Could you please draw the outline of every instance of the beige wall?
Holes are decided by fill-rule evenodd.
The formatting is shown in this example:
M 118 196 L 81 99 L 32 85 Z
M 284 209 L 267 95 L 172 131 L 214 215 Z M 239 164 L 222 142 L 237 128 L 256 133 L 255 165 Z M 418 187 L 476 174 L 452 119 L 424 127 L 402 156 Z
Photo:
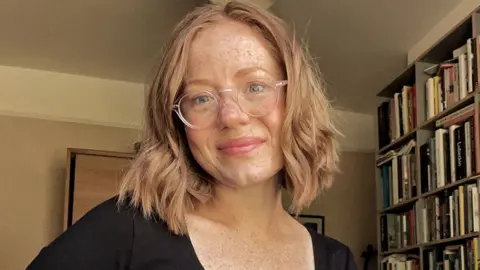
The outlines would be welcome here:
M 325 234 L 344 243 L 351 248 L 359 269 L 363 268 L 363 260 L 360 255 L 367 245 L 370 244 L 377 248 L 376 233 L 375 170 L 374 163 L 374 154 L 350 152 L 342 152 L 340 162 L 340 168 L 342 172 L 335 176 L 335 180 L 331 188 L 327 190 L 312 204 L 310 208 L 304 211 L 305 214 L 320 215 L 325 216 Z M 371 267 L 375 267 L 372 261 Z M 286 198 L 284 202 L 288 202 Z
M 1 185 L 0 196 L 0 270 L 17 270 L 24 269 L 42 245 L 46 244 L 62 231 L 66 152 L 68 147 L 115 151 L 131 151 L 132 145 L 136 138 L 137 132 L 132 129 L 128 129 L 42 120 L 28 118 L 0 116 L 0 181 Z

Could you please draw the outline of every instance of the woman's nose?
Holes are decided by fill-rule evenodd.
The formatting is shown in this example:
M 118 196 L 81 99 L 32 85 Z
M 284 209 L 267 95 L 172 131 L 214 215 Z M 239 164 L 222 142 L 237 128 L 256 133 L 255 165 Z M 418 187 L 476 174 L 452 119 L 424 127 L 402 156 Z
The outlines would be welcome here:
M 219 112 L 218 119 L 219 123 L 222 128 L 226 127 L 230 128 L 234 128 L 243 125 L 248 124 L 250 119 L 249 115 L 244 112 L 240 107 L 239 104 L 230 97 L 224 97 L 222 101 L 220 102 L 219 107 Z

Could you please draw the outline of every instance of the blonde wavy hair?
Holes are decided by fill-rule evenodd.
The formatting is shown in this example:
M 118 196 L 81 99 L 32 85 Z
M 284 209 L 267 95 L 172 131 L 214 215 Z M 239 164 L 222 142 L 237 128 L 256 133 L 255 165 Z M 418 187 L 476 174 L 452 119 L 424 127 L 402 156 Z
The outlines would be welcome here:
M 336 137 L 337 131 L 332 122 L 330 105 L 325 95 L 324 81 L 304 46 L 297 41 L 293 32 L 289 32 L 286 24 L 280 19 L 269 12 L 246 2 L 231 1 L 224 5 L 207 4 L 192 11 L 177 25 L 161 59 L 154 81 L 149 88 L 145 103 L 146 121 L 141 148 L 129 171 L 123 179 L 119 193 L 119 202 L 128 201 L 133 207 L 139 207 L 146 218 L 159 218 L 167 223 L 170 230 L 177 234 L 186 234 L 185 214 L 193 210 L 196 203 L 204 202 L 213 196 L 213 186 L 215 182 L 207 179 L 206 174 L 197 163 L 190 152 L 182 123 L 172 111 L 172 106 L 181 92 L 191 43 L 197 33 L 212 24 L 228 19 L 244 23 L 260 33 L 268 42 L 276 58 L 282 66 L 288 81 L 286 93 L 285 114 L 281 135 L 281 145 L 285 164 L 280 176 L 283 186 L 288 192 L 292 200 L 290 211 L 298 213 L 312 202 L 321 190 L 330 186 L 333 173 L 337 170 L 338 154 Z

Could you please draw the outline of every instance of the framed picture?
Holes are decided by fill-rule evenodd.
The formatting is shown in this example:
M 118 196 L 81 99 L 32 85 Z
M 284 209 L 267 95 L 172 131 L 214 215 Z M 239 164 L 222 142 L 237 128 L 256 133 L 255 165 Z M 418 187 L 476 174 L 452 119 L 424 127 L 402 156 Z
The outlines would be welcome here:
M 298 215 L 297 220 L 301 223 L 306 227 L 312 229 L 320 234 L 325 235 L 325 218 L 324 216 L 312 215 L 305 215 L 301 214 L 303 215 Z

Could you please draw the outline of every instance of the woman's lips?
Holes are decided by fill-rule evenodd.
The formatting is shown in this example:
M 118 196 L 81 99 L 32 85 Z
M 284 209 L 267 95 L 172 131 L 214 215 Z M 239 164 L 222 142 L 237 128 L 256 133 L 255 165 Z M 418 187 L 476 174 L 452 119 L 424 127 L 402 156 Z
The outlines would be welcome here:
M 265 141 L 265 140 L 259 137 L 244 137 L 236 139 L 228 140 L 217 144 L 217 149 L 224 154 L 233 156 L 240 155 L 244 155 L 261 146 Z

